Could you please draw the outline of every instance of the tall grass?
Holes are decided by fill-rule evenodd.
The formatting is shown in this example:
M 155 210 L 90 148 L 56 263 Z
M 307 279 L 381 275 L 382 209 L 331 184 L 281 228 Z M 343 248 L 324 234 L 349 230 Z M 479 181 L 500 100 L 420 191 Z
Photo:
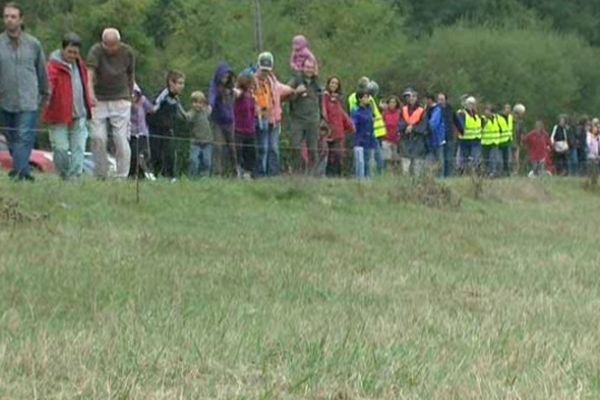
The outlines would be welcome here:
M 136 204 L 133 184 L 88 181 L 70 186 L 49 178 L 32 185 L 16 185 L 0 180 L 0 197 L 18 202 L 15 209 L 24 215 L 47 215 L 48 219 L 0 220 L 0 399 L 591 399 L 600 398 L 600 302 L 597 194 L 583 190 L 580 182 L 572 180 L 492 182 L 475 201 L 469 180 L 450 182 L 446 188 L 463 200 L 455 207 L 434 208 L 419 204 L 419 197 L 394 196 L 408 182 L 385 180 L 366 183 L 327 181 L 277 181 L 245 182 L 213 181 L 143 184 L 140 204 Z

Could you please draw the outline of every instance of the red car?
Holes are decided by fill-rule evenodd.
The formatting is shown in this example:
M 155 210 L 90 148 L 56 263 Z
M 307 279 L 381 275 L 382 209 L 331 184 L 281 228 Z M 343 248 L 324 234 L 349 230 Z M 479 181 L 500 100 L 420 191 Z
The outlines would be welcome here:
M 35 172 L 50 173 L 55 171 L 53 160 L 53 154 L 50 152 L 37 150 L 33 150 L 30 159 L 30 164 Z M 0 134 L 0 167 L 8 171 L 12 170 L 12 158 L 9 153 L 8 144 L 5 137 Z

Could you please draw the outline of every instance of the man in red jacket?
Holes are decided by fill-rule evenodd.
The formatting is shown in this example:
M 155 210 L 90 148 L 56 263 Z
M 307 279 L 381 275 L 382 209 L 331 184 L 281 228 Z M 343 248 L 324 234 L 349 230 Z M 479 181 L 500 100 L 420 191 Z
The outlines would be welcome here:
M 44 112 L 44 121 L 48 124 L 56 169 L 62 178 L 66 180 L 79 177 L 82 173 L 86 143 L 88 135 L 87 122 L 91 116 L 91 107 L 87 68 L 80 55 L 81 43 L 79 36 L 73 33 L 69 33 L 62 39 L 62 49 L 54 51 L 51 55 L 47 66 L 51 93 L 49 102 Z

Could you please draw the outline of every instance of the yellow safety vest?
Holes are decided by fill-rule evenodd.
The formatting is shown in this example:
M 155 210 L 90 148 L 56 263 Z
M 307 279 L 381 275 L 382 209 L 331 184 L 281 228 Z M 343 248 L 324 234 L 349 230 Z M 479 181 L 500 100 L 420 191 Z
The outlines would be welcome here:
M 474 140 L 481 139 L 482 131 L 482 121 L 479 115 L 475 114 L 474 118 L 469 112 L 465 111 L 464 110 L 465 120 L 464 133 L 462 139 L 465 140 Z
M 374 134 L 376 138 L 380 138 L 387 135 L 387 129 L 384 120 L 377 104 L 376 103 L 374 97 L 370 96 L 371 109 L 373 110 Z M 348 97 L 348 108 L 350 115 L 359 107 L 357 98 L 356 97 L 356 93 L 354 93 Z
M 387 135 L 387 129 L 383 118 L 380 110 L 373 97 L 370 97 L 371 107 L 373 111 L 374 119 L 374 134 L 376 138 L 380 138 Z
M 500 129 L 500 139 L 499 144 L 505 144 L 513 142 L 514 128 L 514 118 L 512 114 L 509 114 L 507 118 L 503 115 L 498 115 L 497 120 L 498 118 L 498 122 Z
M 481 139 L 481 144 L 484 146 L 489 146 L 498 145 L 500 141 L 501 135 L 500 125 L 498 121 L 499 119 L 497 115 L 494 115 L 491 119 L 487 119 L 483 127 Z

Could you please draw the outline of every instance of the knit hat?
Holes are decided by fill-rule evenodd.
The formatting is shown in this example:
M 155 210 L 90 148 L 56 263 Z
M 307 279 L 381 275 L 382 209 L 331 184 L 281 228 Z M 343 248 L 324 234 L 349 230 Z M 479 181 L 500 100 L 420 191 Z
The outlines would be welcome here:
M 257 60 L 258 68 L 261 70 L 271 71 L 273 70 L 274 62 L 274 58 L 271 52 L 262 52 L 258 57 L 258 62 Z

